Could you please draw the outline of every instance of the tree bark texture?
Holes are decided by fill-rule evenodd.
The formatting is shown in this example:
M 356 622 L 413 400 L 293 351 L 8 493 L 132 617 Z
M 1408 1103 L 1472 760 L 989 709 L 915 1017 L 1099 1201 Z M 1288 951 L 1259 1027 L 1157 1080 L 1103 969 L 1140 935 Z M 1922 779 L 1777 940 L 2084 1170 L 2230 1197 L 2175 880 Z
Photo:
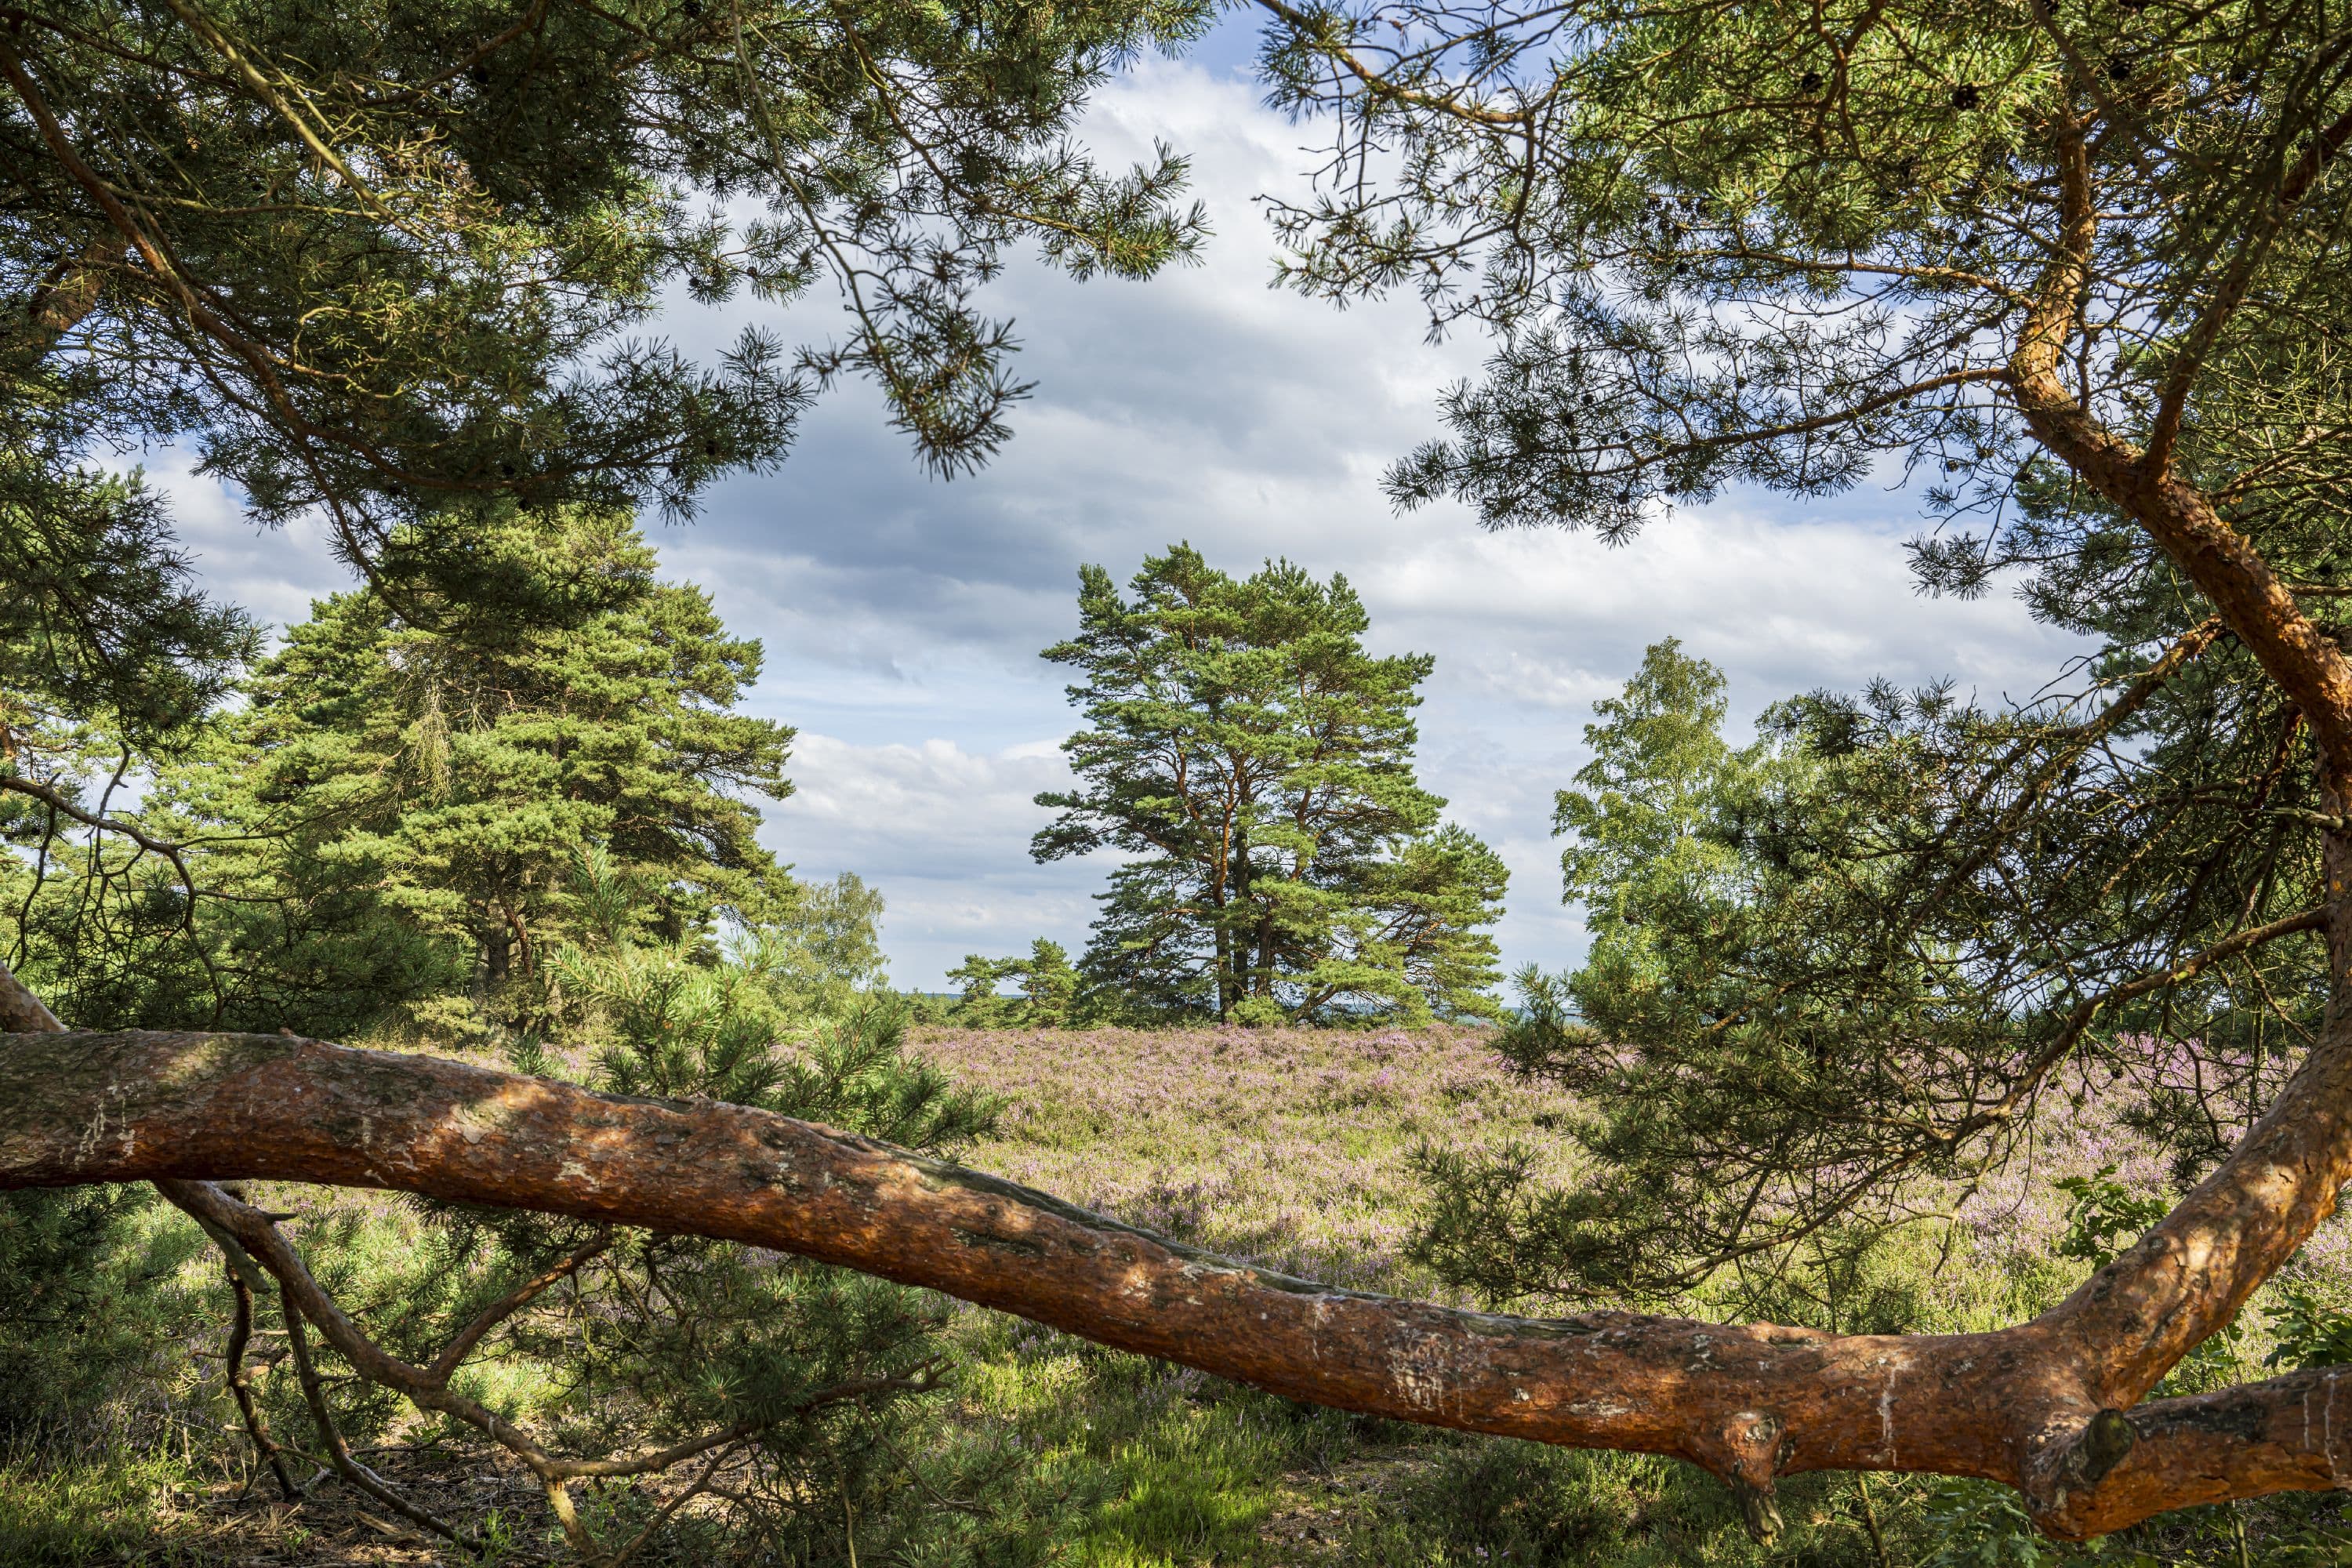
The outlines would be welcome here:
M 1197 1251 L 1006 1182 L 806 1122 L 726 1104 L 623 1099 L 470 1065 L 272 1036 L 69 1032 L 0 968 L 0 1186 L 266 1178 L 394 1190 L 758 1244 L 941 1291 L 1084 1336 L 1325 1405 L 1567 1446 L 1650 1451 L 1685 1458 L 1726 1479 L 1764 1530 L 1776 1476 L 1830 1468 L 1989 1477 L 2018 1487 L 2041 1526 L 2062 1538 L 2105 1533 L 2175 1507 L 2352 1482 L 2352 1368 L 2315 1370 L 2209 1394 L 2140 1403 L 2184 1354 L 2221 1328 L 2332 1212 L 2352 1167 L 2352 843 L 2340 827 L 2327 833 L 2326 922 L 2332 997 L 2322 1037 L 2269 1111 L 2222 1164 L 2149 1234 L 2047 1314 L 2001 1331 L 1963 1336 L 1858 1336 L 1610 1312 L 1545 1321 L 1490 1315 L 1328 1288 Z M 2167 463 L 2102 428 L 2064 385 L 2062 355 L 2095 221 L 2079 141 L 2061 159 L 2068 221 L 2002 375 L 2039 440 L 2140 523 L 2193 582 L 2310 724 L 2334 811 L 2352 798 L 2352 664 L 2303 613 L 2252 544 Z M 183 1205 L 230 1226 L 240 1210 L 192 1191 Z M 1234 1003 L 1232 966 L 1221 965 L 1220 1005 Z
M 1007 1182 L 807 1122 L 722 1103 L 622 1098 L 452 1061 L 275 1036 L 41 1032 L 0 1040 L 0 1185 L 257 1178 L 387 1189 L 694 1234 L 777 1248 L 941 1291 L 1087 1337 L 1325 1405 L 1568 1446 L 1652 1451 L 1694 1461 L 1727 1480 L 1764 1527 L 1777 1475 L 1824 1468 L 1921 1471 L 1997 1479 L 2021 1487 L 2043 1527 L 2068 1537 L 2101 1533 L 2187 1503 L 2335 1485 L 2352 1471 L 2352 1394 L 2333 1369 L 2128 1410 L 2208 1321 L 2233 1307 L 2326 1214 L 2347 1174 L 2346 1052 L 2322 1048 L 2239 1152 L 2150 1236 L 2043 1318 L 2000 1332 L 1958 1336 L 1856 1336 L 1608 1312 L 1549 1321 L 1490 1315 L 1328 1288 L 1202 1253 Z

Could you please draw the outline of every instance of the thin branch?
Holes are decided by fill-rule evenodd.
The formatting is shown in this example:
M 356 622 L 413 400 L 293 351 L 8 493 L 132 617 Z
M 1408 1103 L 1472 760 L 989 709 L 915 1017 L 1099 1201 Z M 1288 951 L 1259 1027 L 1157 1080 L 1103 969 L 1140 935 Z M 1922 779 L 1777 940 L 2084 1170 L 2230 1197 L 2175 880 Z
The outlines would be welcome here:
M 614 1238 L 606 1229 L 574 1249 L 565 1259 L 522 1284 L 478 1312 L 422 1372 L 423 1376 L 442 1386 L 490 1330 L 609 1247 Z
M 1334 42 L 1317 40 L 1310 47 L 1349 72 L 1372 96 L 1486 127 L 1518 129 L 1533 122 L 1538 108 L 1531 104 L 1512 111 L 1471 105 L 1397 85 L 1346 47 Z M 1316 31 L 1312 17 L 1280 0 L 1257 0 L 1264 8 L 1290 26 L 1303 39 L 1314 37 Z
M 131 822 L 85 810 L 53 786 L 15 773 L 0 773 L 0 789 L 26 795 L 48 805 L 53 810 L 89 827 L 128 838 L 141 848 L 168 859 L 178 868 L 191 893 L 195 890 L 181 858 L 190 846 L 152 837 Z
M 337 1425 L 311 1357 L 301 1313 L 289 1289 L 280 1280 L 281 1299 L 292 1356 L 305 1398 L 334 1469 L 344 1479 L 402 1517 L 453 1542 L 471 1547 L 474 1543 L 436 1516 L 407 1500 L 373 1471 L 354 1458 Z
M 2251 289 L 2254 279 L 2275 239 L 2311 185 L 2352 135 L 2352 110 L 2347 110 L 2318 134 L 2290 172 L 2274 199 L 2262 204 L 2250 231 L 2243 235 L 2228 269 L 2177 350 L 2158 393 L 2157 413 L 2147 450 L 2147 463 L 2159 472 L 2169 465 L 2191 390 L 2210 351 Z M 2352 34 L 2340 37 L 2326 56 L 2339 56 L 2352 45 Z M 2306 70 L 2321 70 L 2328 60 L 2319 58 L 2306 63 Z
M 710 1487 L 724 1464 L 740 1449 L 740 1443 L 732 1443 L 714 1453 L 694 1483 L 665 1504 L 636 1535 L 613 1552 L 597 1568 L 623 1568 L 626 1562 L 647 1544 L 681 1508 Z
M 236 72 L 253 96 L 288 124 L 318 159 L 335 173 L 371 213 L 394 226 L 414 234 L 352 169 L 305 115 L 297 111 L 279 93 L 276 84 L 243 53 L 223 29 L 189 0 L 164 0 L 184 23 L 205 40 Z
M 2140 975 L 2079 1002 L 2069 1013 L 2059 1032 L 2028 1065 L 2018 1081 L 1999 1101 L 1969 1118 L 1947 1136 L 1951 1145 L 1978 1131 L 2011 1118 L 2045 1075 L 2068 1056 L 2099 1015 L 2130 1000 L 2192 980 L 2210 967 L 2284 937 L 2326 929 L 2330 917 L 2329 906 L 2319 905 L 2237 933 L 2186 959 Z
M 433 1380 L 425 1371 L 395 1357 L 371 1340 L 318 1283 L 268 1215 L 212 1182 L 163 1179 L 155 1184 L 160 1192 L 217 1238 L 234 1244 L 275 1279 L 279 1289 L 363 1377 L 402 1394 L 419 1406 L 463 1420 L 509 1447 L 542 1477 L 553 1461 L 535 1440 L 495 1412 Z
M 252 1292 L 246 1279 L 232 1264 L 225 1269 L 235 1300 L 232 1321 L 224 1352 L 225 1376 L 252 1445 L 272 1470 L 283 1497 L 290 1502 L 302 1495 L 286 1470 L 278 1444 L 272 1438 L 266 1420 L 254 1397 L 244 1357 L 252 1331 Z
M 714 1447 L 748 1438 L 789 1418 L 801 1418 L 834 1405 L 889 1394 L 921 1394 L 940 1386 L 939 1362 L 926 1362 L 911 1374 L 847 1380 L 801 1397 L 779 1416 L 746 1421 L 632 1459 L 553 1460 L 548 1472 L 562 1479 L 618 1479 L 663 1471 Z

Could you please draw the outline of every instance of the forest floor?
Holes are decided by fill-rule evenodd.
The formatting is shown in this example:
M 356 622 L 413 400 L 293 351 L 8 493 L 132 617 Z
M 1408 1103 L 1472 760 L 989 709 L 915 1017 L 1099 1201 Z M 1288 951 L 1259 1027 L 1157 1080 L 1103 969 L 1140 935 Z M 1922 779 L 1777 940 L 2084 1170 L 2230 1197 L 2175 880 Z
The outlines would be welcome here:
M 937 1561 L 1150 1568 L 1200 1564 L 1361 1564 L 1368 1568 L 1898 1568 L 2070 1562 L 2025 1540 L 1999 1489 L 1901 1478 L 1797 1477 L 1784 1489 L 1788 1532 L 1769 1551 L 1750 1542 L 1717 1483 L 1689 1468 L 1642 1456 L 1572 1454 L 1318 1411 L 975 1309 L 957 1309 L 948 1330 L 957 1369 L 929 1439 L 1013 1454 L 1018 1470 L 990 1505 L 1020 1522 L 986 1551 Z M 929 1026 L 911 1043 L 965 1083 L 1003 1098 L 999 1131 L 963 1156 L 971 1164 L 1215 1249 L 1353 1288 L 1444 1295 L 1407 1255 L 1417 1204 L 1416 1150 L 1528 1146 L 1556 1177 L 1575 1174 L 1559 1131 L 1577 1108 L 1565 1095 L 1509 1079 L 1479 1028 L 1368 1032 L 1229 1029 L 1036 1031 Z M 18 1486 L 0 1468 L 0 1568 L 16 1568 L 7 1541 L 56 1542 L 23 1562 L 292 1568 L 467 1562 L 332 1482 L 289 1507 L 261 1485 L 205 1484 L 162 1462 Z M 1922 1198 L 1923 1218 L 1869 1254 L 1858 1298 L 1921 1331 L 1987 1327 L 2031 1314 L 2069 1289 L 2084 1266 L 2055 1255 L 2068 1215 L 2056 1179 L 2111 1166 L 2134 1188 L 2163 1188 L 2168 1173 L 2087 1094 L 2055 1146 L 2034 1147 L 1999 1174 Z M 2102 1564 L 2352 1563 L 2332 1500 L 2288 1504 L 2291 1515 L 2204 1510 L 2102 1552 Z M 446 1515 L 509 1532 L 499 1566 L 552 1562 L 536 1489 L 492 1455 L 406 1448 L 394 1442 L 369 1461 Z M 2352 1289 L 2341 1221 L 2306 1249 L 2306 1276 Z M 2211 1377 L 2262 1376 L 2257 1331 Z M 867 1549 L 865 1568 L 932 1562 L 932 1557 Z

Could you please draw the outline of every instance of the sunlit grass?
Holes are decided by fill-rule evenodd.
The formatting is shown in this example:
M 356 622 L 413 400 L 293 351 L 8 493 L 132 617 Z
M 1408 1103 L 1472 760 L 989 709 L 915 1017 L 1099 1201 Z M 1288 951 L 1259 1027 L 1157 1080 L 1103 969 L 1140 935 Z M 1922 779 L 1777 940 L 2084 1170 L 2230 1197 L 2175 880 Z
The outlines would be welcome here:
M 975 1309 L 957 1309 L 945 1339 L 954 1375 L 916 1427 L 903 1511 L 849 1520 L 804 1563 L 944 1568 L 1051 1563 L 1111 1568 L 1349 1563 L 1385 1568 L 1918 1568 L 1949 1547 L 1994 1552 L 1948 1562 L 2039 1562 L 1964 1532 L 2000 1510 L 1937 1504 L 1936 1482 L 1906 1478 L 1796 1477 L 1782 1485 L 1783 1537 L 1759 1547 L 1716 1480 L 1677 1462 L 1643 1456 L 1569 1453 L 1320 1411 Z M 1572 1181 L 1576 1167 L 1559 1131 L 1573 1102 L 1502 1076 L 1479 1029 L 1364 1033 L 1202 1029 L 1156 1031 L 929 1031 L 916 1047 L 1009 1105 L 1003 1130 L 968 1162 L 1197 1242 L 1341 1284 L 1444 1295 L 1407 1257 L 1417 1191 L 1409 1156 L 1423 1142 L 1487 1148 L 1517 1138 L 1551 1151 L 1554 1174 Z M 271 1503 L 217 1383 L 222 1290 L 216 1260 L 171 1210 L 142 1212 L 92 1322 L 93 1343 L 150 1346 L 62 1447 L 0 1464 L 0 1566 L 127 1562 L 179 1564 L 306 1561 L 310 1511 Z M 2056 1254 L 2065 1207 L 2051 1183 L 2114 1160 L 2136 1188 L 2162 1189 L 2164 1167 L 2094 1102 L 2019 1164 L 1970 1184 L 1919 1190 L 1918 1219 L 1878 1242 L 1827 1297 L 1786 1297 L 1788 1315 L 1852 1328 L 1944 1331 L 2000 1327 L 2048 1307 L 2082 1279 L 2087 1265 Z M 341 1298 L 362 1311 L 388 1311 L 432 1268 L 415 1211 L 386 1194 L 284 1188 L 272 1198 Z M 2163 1521 L 2105 1562 L 2232 1564 L 2242 1524 L 2264 1564 L 2336 1563 L 2336 1500 L 2290 1498 L 2248 1505 L 2235 1524 L 2207 1510 Z M 467 1369 L 467 1390 L 561 1436 L 567 1382 L 557 1363 L 504 1351 Z M 496 1539 L 491 1562 L 559 1560 L 543 1511 L 527 1493 L 482 1491 L 468 1522 Z M 356 1439 L 405 1446 L 449 1435 L 393 1399 L 343 1391 Z M 730 1568 L 739 1560 L 716 1525 L 687 1514 L 647 1564 Z M 2296 1266 L 2315 1289 L 2352 1300 L 2352 1251 L 2335 1224 Z M 2258 1307 L 2241 1339 L 2199 1374 L 2221 1381 L 2260 1376 L 2270 1333 Z M 265 1378 L 271 1417 L 292 1441 L 310 1440 L 297 1394 L 282 1367 Z M 642 1511 L 646 1500 L 617 1492 L 583 1507 Z M 1730 1312 L 1727 1296 L 1699 1297 L 1689 1310 Z
M 161 1456 L 116 1451 L 78 1457 L 71 1464 L 55 1467 L 25 1458 L 0 1464 L 0 1561 L 14 1568 L 71 1568 L 101 1562 L 193 1568 L 230 1561 L 226 1552 L 187 1537 L 202 1533 L 202 1525 L 182 1505 L 193 1479 L 183 1464 Z M 288 1540 L 299 1546 L 299 1532 Z

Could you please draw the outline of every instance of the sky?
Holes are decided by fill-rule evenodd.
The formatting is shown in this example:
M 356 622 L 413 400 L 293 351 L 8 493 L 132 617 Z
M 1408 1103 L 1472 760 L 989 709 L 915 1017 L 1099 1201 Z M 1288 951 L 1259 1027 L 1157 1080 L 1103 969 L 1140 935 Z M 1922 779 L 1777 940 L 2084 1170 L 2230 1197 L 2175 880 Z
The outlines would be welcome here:
M 840 388 L 813 412 L 782 468 L 720 485 L 691 524 L 651 527 L 666 575 L 703 584 L 731 630 L 762 639 L 767 662 L 747 707 L 796 727 L 791 799 L 767 809 L 763 840 L 808 878 L 853 870 L 883 890 L 893 982 L 934 990 L 967 952 L 1008 956 L 1045 935 L 1079 950 L 1108 867 L 1099 859 L 1034 864 L 1026 846 L 1050 816 L 1032 797 L 1068 781 L 1057 744 L 1075 726 L 1063 670 L 1037 654 L 1075 629 L 1078 565 L 1098 563 L 1123 583 L 1148 554 L 1185 540 L 1236 575 L 1276 555 L 1349 580 L 1367 606 L 1371 651 L 1434 654 L 1419 718 L 1421 776 L 1511 868 L 1507 912 L 1497 931 L 1506 968 L 1570 963 L 1583 947 L 1579 912 L 1561 904 L 1551 797 L 1582 764 L 1591 703 L 1622 687 L 1648 645 L 1671 635 L 1727 672 L 1736 722 L 1797 690 L 1949 679 L 1986 700 L 2033 690 L 2056 673 L 2072 645 L 2000 595 L 1967 604 L 1916 595 L 1899 546 L 1922 526 L 1916 503 L 1898 489 L 1867 486 L 1823 502 L 1740 492 L 1654 522 L 1628 544 L 1558 531 L 1489 533 L 1453 505 L 1396 514 L 1378 488 L 1384 465 L 1438 431 L 1437 391 L 1477 368 L 1476 339 L 1430 345 L 1412 300 L 1336 309 L 1268 288 L 1275 246 L 1254 197 L 1304 189 L 1313 133 L 1265 109 L 1245 75 L 1247 42 L 1230 26 L 1184 61 L 1150 60 L 1097 97 L 1084 135 L 1106 162 L 1146 159 L 1156 138 L 1186 151 L 1216 232 L 1199 264 L 1143 283 L 1071 280 L 1024 259 L 989 289 L 987 309 L 1014 318 L 1034 395 L 1013 412 L 1014 439 L 981 474 L 944 482 L 926 475 L 864 387 Z M 256 533 L 229 496 L 160 453 L 150 471 L 177 496 L 186 538 L 211 588 L 282 626 L 349 581 L 314 533 Z M 838 301 L 824 290 L 790 307 L 674 305 L 659 329 L 690 349 L 713 350 L 755 319 L 800 342 L 835 334 Z

